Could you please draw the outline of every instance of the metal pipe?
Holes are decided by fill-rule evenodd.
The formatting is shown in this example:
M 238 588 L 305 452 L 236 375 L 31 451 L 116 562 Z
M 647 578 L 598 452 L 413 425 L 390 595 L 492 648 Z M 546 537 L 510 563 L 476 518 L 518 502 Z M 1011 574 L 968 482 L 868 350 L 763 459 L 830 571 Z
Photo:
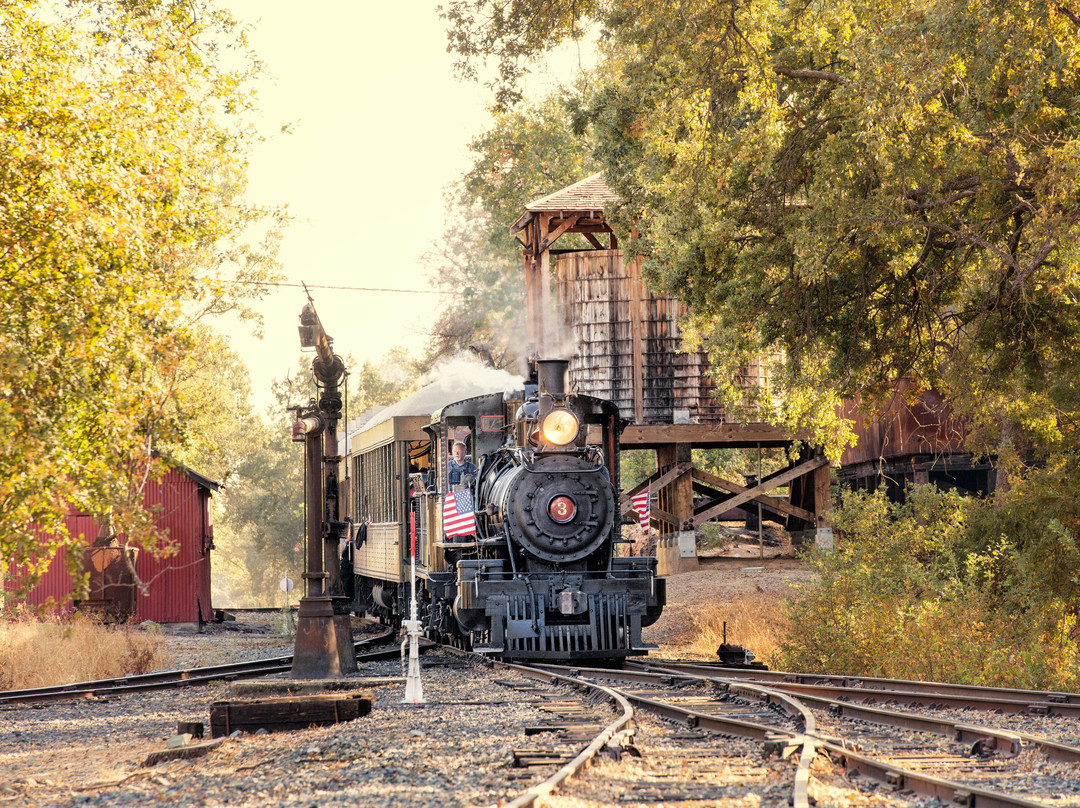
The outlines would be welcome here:
M 322 458 L 321 435 L 317 432 L 308 434 L 305 444 L 305 485 L 307 493 L 307 514 L 306 529 L 307 545 L 306 572 L 304 576 L 307 582 L 306 593 L 308 597 L 321 597 L 323 593 L 323 580 L 325 576 L 323 561 L 323 539 L 322 535 L 323 491 Z

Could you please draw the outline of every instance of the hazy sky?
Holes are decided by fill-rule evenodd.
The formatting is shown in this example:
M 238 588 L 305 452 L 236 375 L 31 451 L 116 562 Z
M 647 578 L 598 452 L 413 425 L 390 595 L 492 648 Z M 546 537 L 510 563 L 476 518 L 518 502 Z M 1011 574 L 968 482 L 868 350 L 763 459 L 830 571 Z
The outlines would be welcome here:
M 456 80 L 436 2 L 404 0 L 395 3 L 325 0 L 302 4 L 283 0 L 221 0 L 240 19 L 253 25 L 249 40 L 270 74 L 258 90 L 268 139 L 251 157 L 249 200 L 270 204 L 287 204 L 294 221 L 287 230 L 280 257 L 289 281 L 318 286 L 358 286 L 431 290 L 420 258 L 443 231 L 443 190 L 469 167 L 468 141 L 488 126 L 487 91 L 479 84 Z M 375 361 L 398 344 L 418 354 L 438 299 L 435 295 L 327 290 L 312 290 L 318 312 L 339 353 Z M 270 403 L 269 382 L 293 369 L 299 350 L 296 322 L 305 299 L 301 289 L 280 288 L 258 305 L 265 319 L 263 340 L 254 339 L 245 325 L 228 329 L 234 345 L 251 370 L 254 403 L 260 410 Z M 291 134 L 279 133 L 282 124 L 291 124 Z
M 253 26 L 249 40 L 270 74 L 258 87 L 266 140 L 252 154 L 248 198 L 255 202 L 287 206 L 294 220 L 287 230 L 280 257 L 289 281 L 318 286 L 349 286 L 430 289 L 419 258 L 442 233 L 442 189 L 468 168 L 467 142 L 487 121 L 483 88 L 455 80 L 436 3 L 416 0 L 394 3 L 348 2 L 295 3 L 282 0 L 222 0 L 238 17 Z M 423 343 L 424 324 L 437 300 L 436 296 L 315 289 L 311 290 L 319 313 L 340 354 L 351 353 L 359 359 L 377 359 L 396 344 L 417 351 Z M 250 368 L 255 404 L 261 408 L 269 403 L 269 381 L 292 370 L 299 352 L 296 323 L 305 298 L 301 289 L 279 288 L 257 306 L 265 318 L 263 340 L 254 339 L 245 325 L 229 329 L 233 344 Z

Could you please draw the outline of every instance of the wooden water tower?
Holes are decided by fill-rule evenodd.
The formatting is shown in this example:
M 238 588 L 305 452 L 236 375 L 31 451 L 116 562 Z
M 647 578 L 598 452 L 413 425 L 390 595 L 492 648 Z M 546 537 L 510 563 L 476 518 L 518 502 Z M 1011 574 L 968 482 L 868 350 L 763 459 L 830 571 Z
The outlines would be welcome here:
M 658 471 L 634 489 L 625 493 L 620 507 L 630 510 L 630 496 L 647 488 L 657 495 L 650 520 L 660 536 L 658 553 L 662 575 L 698 568 L 693 531 L 706 521 L 739 506 L 758 501 L 785 523 L 795 541 L 832 541 L 826 515 L 830 507 L 828 462 L 820 451 L 810 451 L 788 467 L 761 479 L 752 489 L 692 467 L 692 448 L 789 448 L 797 437 L 769 424 L 728 421 L 723 404 L 714 398 L 706 353 L 682 353 L 678 319 L 686 310 L 676 298 L 654 296 L 641 279 L 641 255 L 625 255 L 603 212 L 618 200 L 599 173 L 529 204 L 510 229 L 523 243 L 526 284 L 527 338 L 541 356 L 570 357 L 570 382 L 575 391 L 613 400 L 630 423 L 623 435 L 624 449 L 655 449 Z M 557 251 L 552 245 L 565 234 L 580 234 L 590 247 Z M 759 365 L 747 368 L 741 382 L 746 385 L 767 385 L 765 370 Z M 790 496 L 780 498 L 769 493 L 787 485 Z M 707 498 L 695 507 L 694 494 Z

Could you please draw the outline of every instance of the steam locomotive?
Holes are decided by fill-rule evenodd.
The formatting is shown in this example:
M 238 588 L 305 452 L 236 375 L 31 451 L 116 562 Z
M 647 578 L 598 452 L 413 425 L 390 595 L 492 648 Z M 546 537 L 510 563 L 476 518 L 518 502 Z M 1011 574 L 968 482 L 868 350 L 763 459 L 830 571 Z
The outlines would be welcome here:
M 409 611 L 410 555 L 415 546 L 418 612 L 428 636 L 500 658 L 527 660 L 615 660 L 655 648 L 642 641 L 641 630 L 658 619 L 665 602 L 665 580 L 656 576 L 656 558 L 618 555 L 621 538 L 618 504 L 619 436 L 624 424 L 613 402 L 566 392 L 566 361 L 537 361 L 522 390 L 483 393 L 455 399 L 450 391 L 425 389 L 373 418 L 351 440 L 344 459 L 345 512 L 353 524 L 353 536 L 343 556 L 342 579 L 353 610 L 399 624 Z M 460 466 L 453 459 L 454 443 L 465 444 Z

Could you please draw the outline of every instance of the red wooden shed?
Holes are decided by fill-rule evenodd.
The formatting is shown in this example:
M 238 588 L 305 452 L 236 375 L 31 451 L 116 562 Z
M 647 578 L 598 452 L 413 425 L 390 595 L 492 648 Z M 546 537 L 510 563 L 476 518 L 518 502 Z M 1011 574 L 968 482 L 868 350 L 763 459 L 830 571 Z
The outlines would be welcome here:
M 134 585 L 108 582 L 113 595 L 117 586 L 131 587 L 134 600 L 133 620 L 137 622 L 148 620 L 162 623 L 195 622 L 212 620 L 210 551 L 213 547 L 211 496 L 221 485 L 187 468 L 169 469 L 159 480 L 147 483 L 144 501 L 146 507 L 155 509 L 159 514 L 157 522 L 177 549 L 176 553 L 166 558 L 156 558 L 147 552 L 138 552 L 135 559 L 136 572 L 148 589 L 146 596 L 133 589 Z M 62 550 L 53 560 L 48 570 L 26 599 L 29 604 L 39 607 L 52 599 L 61 604 L 72 595 L 73 585 L 65 564 L 65 554 Z M 67 528 L 72 535 L 83 535 L 88 547 L 100 532 L 100 524 L 87 514 L 73 513 L 67 517 Z M 96 548 L 87 552 L 87 564 L 97 568 L 102 566 L 99 556 L 112 548 Z M 91 592 L 91 600 L 102 596 L 101 592 Z M 119 559 L 117 551 L 111 553 Z

